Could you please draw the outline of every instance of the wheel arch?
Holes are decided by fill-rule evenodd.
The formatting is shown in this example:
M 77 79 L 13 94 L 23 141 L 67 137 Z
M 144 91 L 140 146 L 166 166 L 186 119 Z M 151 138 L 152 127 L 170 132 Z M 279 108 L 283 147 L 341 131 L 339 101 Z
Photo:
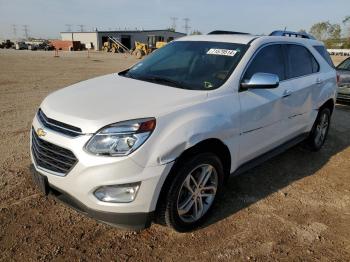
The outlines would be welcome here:
M 210 138 L 199 142 L 191 147 L 182 152 L 179 157 L 176 158 L 175 162 L 165 180 L 163 184 L 157 199 L 156 208 L 155 212 L 159 211 L 161 207 L 162 200 L 164 200 L 169 187 L 175 176 L 174 175 L 184 160 L 199 153 L 209 152 L 214 154 L 218 156 L 222 163 L 224 171 L 225 179 L 229 177 L 231 166 L 231 154 L 226 144 L 219 139 L 215 138 Z M 156 222 L 161 222 L 160 220 Z
M 332 116 L 333 110 L 334 112 L 335 103 L 333 99 L 332 98 L 328 100 L 324 103 L 323 103 L 319 109 L 319 111 L 320 111 L 325 108 L 328 108 L 330 111 Z

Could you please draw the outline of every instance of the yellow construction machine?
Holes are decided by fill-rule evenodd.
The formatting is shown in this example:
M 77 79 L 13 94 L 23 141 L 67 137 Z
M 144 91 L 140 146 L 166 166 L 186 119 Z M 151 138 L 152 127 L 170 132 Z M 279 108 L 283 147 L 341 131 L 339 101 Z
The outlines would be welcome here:
M 107 41 L 103 43 L 103 45 L 102 50 L 106 52 L 118 53 L 123 51 L 122 50 L 121 47 L 117 44 L 110 41 Z
M 150 52 L 151 54 L 151 49 L 149 48 L 147 44 L 135 41 L 135 48 L 133 52 L 134 55 L 139 59 L 140 59 L 144 56 L 149 54 Z
M 164 41 L 164 37 L 159 36 L 155 36 L 151 35 L 153 36 L 148 36 L 148 42 L 147 44 L 145 43 L 135 41 L 135 48 L 133 52 L 132 52 L 136 57 L 140 59 L 144 56 L 149 54 L 155 50 L 156 50 L 163 47 L 168 43 Z
M 103 43 L 102 50 L 106 52 L 119 53 L 130 53 L 130 50 L 124 45 L 116 38 L 111 36 L 108 36 L 108 40 L 107 41 Z

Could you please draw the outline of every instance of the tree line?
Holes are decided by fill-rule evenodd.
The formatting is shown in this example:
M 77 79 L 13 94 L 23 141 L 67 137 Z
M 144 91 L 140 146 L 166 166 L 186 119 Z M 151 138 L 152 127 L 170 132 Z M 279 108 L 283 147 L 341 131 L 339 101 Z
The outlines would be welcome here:
M 319 40 L 324 42 L 327 48 L 343 48 L 350 49 L 350 16 L 346 16 L 342 22 L 342 25 L 337 23 L 333 24 L 328 21 L 323 21 L 315 24 L 310 28 L 309 33 Z M 300 30 L 303 31 L 305 30 Z

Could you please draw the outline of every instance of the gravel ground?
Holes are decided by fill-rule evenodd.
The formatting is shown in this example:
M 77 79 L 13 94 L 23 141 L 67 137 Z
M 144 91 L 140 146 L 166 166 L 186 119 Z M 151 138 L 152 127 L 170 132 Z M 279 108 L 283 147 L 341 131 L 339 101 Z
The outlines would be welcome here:
M 43 197 L 32 183 L 28 167 L 30 163 L 28 146 L 31 121 L 42 99 L 50 92 L 73 83 L 96 76 L 118 71 L 136 62 L 134 58 L 118 55 L 98 53 L 91 53 L 88 59 L 86 52 L 61 53 L 59 58 L 54 58 L 52 52 L 40 52 L 0 50 L 0 227 L 0 261 L 46 261 L 51 260 L 112 261 L 150 261 L 154 260 L 177 261 L 181 260 L 206 261 L 212 260 L 227 261 L 239 260 L 266 261 L 278 260 L 309 261 L 317 260 L 328 261 L 350 261 L 350 105 L 337 105 L 333 116 L 332 125 L 325 147 L 319 153 L 311 153 L 298 146 L 246 173 L 230 180 L 223 194 L 214 208 L 214 215 L 204 227 L 191 233 L 177 233 L 164 227 L 157 225 L 141 232 L 130 232 L 117 229 L 98 223 L 91 219 L 81 215 L 50 198 Z

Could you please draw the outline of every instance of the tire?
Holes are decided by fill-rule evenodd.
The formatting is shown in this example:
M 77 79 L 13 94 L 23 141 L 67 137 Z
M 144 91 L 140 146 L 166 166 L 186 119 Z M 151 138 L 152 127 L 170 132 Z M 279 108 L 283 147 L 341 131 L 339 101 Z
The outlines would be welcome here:
M 318 115 L 312 129 L 306 142 L 307 142 L 307 147 L 312 151 L 318 151 L 321 149 L 325 142 L 329 131 L 331 116 L 331 112 L 329 108 L 323 108 L 323 109 L 319 111 Z
M 156 214 L 156 221 L 161 224 L 166 225 L 179 232 L 185 232 L 193 230 L 201 225 L 206 219 L 210 212 L 217 197 L 221 190 L 224 178 L 224 173 L 222 164 L 219 158 L 215 155 L 211 153 L 202 153 L 184 160 L 179 164 L 175 171 L 170 173 L 174 177 L 170 183 L 165 186 L 164 194 L 162 198 Z M 203 180 L 202 187 L 195 185 Z
M 137 49 L 135 52 L 136 57 L 139 59 L 140 59 L 145 55 L 143 51 L 144 50 Z

